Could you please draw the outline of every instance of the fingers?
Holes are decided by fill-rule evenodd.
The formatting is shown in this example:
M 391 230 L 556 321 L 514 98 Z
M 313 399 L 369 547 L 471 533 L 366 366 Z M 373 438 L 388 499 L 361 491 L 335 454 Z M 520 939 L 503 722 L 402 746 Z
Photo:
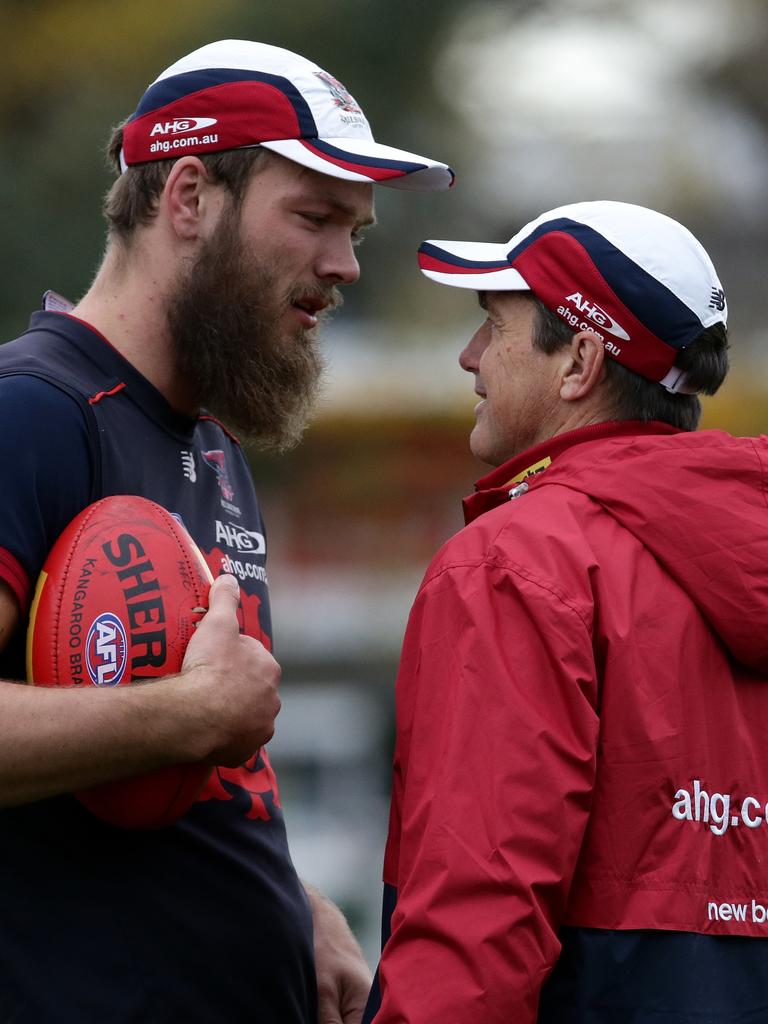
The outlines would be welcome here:
M 334 985 L 328 986 L 322 986 L 318 985 L 318 1024 L 343 1024 L 343 1019 L 341 1015 L 339 992 Z
M 351 992 L 342 987 L 341 991 L 334 985 L 318 986 L 318 1024 L 360 1024 L 367 1001 L 370 985 L 366 986 L 364 992 Z

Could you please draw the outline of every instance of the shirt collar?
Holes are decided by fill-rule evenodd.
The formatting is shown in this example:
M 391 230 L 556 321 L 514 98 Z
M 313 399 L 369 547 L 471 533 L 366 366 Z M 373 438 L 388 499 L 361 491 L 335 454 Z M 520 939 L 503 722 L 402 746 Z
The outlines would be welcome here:
M 184 438 L 191 436 L 200 417 L 190 417 L 172 408 L 160 391 L 129 362 L 95 327 L 66 311 L 45 311 L 33 312 L 30 322 L 30 328 L 48 330 L 65 338 L 80 351 L 82 355 L 99 368 L 108 381 L 125 383 L 125 392 L 156 422 L 166 430 Z

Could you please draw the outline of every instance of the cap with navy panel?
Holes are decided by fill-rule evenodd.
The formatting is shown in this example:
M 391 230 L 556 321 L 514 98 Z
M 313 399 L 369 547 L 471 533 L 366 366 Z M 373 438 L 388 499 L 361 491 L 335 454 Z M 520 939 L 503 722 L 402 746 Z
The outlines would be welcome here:
M 419 264 L 426 276 L 440 283 L 481 291 L 532 291 L 548 308 L 576 330 L 591 330 L 599 336 L 608 354 L 629 369 L 676 392 L 689 393 L 683 374 L 672 367 L 679 351 L 692 343 L 709 326 L 727 322 L 727 306 L 724 291 L 708 254 L 690 231 L 669 217 L 640 206 L 612 201 L 595 201 L 568 205 L 551 210 L 527 224 L 505 244 L 429 240 L 419 248 Z
M 361 108 L 342 84 L 316 64 L 286 49 L 247 40 L 224 40 L 205 45 L 172 65 L 151 84 L 123 129 L 123 147 L 120 158 L 123 169 L 131 165 L 190 154 L 196 155 L 259 145 L 300 164 L 333 177 L 417 191 L 432 191 L 451 187 L 455 177 L 448 165 L 376 142 Z

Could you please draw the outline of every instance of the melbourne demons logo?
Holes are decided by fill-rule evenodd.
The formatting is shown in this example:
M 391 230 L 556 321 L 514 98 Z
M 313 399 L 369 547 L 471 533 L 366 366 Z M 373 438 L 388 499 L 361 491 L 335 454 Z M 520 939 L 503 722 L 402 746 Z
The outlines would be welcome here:
M 88 673 L 93 684 L 97 686 L 114 686 L 119 684 L 124 675 L 128 660 L 127 655 L 127 636 L 121 620 L 113 613 L 107 612 L 97 616 L 89 630 L 86 643 L 85 661 Z
M 266 751 L 262 749 L 251 757 L 241 768 L 232 769 L 223 767 L 215 767 L 209 779 L 198 798 L 200 802 L 209 800 L 220 801 L 235 801 L 244 817 L 250 820 L 270 821 L 272 817 L 272 810 L 281 808 L 277 780 L 267 756 Z
M 342 83 L 331 75 L 324 71 L 315 72 L 315 76 L 324 82 L 331 93 L 334 105 L 342 110 L 352 113 L 362 114 L 362 112 L 357 103 Z
M 201 453 L 205 462 L 216 474 L 218 479 L 218 484 L 223 498 L 228 501 L 233 501 L 235 496 L 234 490 L 229 480 L 224 453 L 222 450 L 213 450 Z

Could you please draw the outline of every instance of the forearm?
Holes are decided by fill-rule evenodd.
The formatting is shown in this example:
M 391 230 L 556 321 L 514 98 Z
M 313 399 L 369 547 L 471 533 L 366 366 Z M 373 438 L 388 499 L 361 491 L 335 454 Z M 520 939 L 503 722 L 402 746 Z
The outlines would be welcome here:
M 57 688 L 0 681 L 0 806 L 9 806 L 144 773 L 168 765 L 202 761 L 232 767 L 240 765 L 273 735 L 275 718 L 281 705 L 276 693 L 281 669 L 259 641 L 239 633 L 237 614 L 239 591 L 235 579 L 225 575 L 214 581 L 209 596 L 209 609 L 187 647 L 181 674 L 146 683 L 112 687 Z M 3 592 L 0 586 L 0 627 L 14 623 L 15 609 L 6 602 L 3 615 Z
M 206 760 L 216 744 L 210 724 L 204 721 L 194 698 L 195 682 L 189 673 L 139 686 L 122 686 L 112 689 L 35 687 L 0 681 L 0 718 L 3 742 L 0 746 L 0 806 L 19 804 L 121 778 L 125 778 L 169 764 Z

